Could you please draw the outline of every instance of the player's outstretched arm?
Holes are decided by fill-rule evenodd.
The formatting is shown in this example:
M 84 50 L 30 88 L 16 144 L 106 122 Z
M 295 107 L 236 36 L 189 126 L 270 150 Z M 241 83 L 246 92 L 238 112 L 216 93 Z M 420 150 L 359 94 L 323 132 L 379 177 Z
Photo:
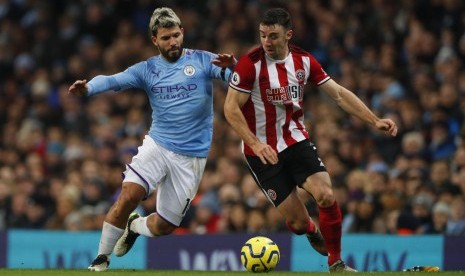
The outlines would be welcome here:
M 397 126 L 395 122 L 390 119 L 384 118 L 378 118 L 356 95 L 352 92 L 338 84 L 334 80 L 330 80 L 320 86 L 321 89 L 335 100 L 340 107 L 350 114 L 355 116 L 364 121 L 372 125 L 379 130 L 387 133 L 392 136 L 396 136 L 397 132 Z
M 134 67 L 131 67 L 127 70 L 110 76 L 100 75 L 96 76 L 89 81 L 83 80 L 77 80 L 70 86 L 69 90 L 69 94 L 80 96 L 91 96 L 106 92 L 107 91 L 118 91 L 123 89 L 134 88 L 141 88 L 141 86 L 138 82 L 137 74 L 129 70 Z
M 69 88 L 69 89 L 68 93 L 71 94 L 78 96 L 83 96 L 88 95 L 88 93 L 87 80 L 76 80 Z

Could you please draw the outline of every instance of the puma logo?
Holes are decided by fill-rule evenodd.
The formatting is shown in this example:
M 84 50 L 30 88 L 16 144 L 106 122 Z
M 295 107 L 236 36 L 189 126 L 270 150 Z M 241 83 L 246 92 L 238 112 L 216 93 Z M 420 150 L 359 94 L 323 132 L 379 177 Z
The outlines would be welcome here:
M 151 72 L 158 78 L 161 71 L 160 70 L 156 71 L 152 70 Z

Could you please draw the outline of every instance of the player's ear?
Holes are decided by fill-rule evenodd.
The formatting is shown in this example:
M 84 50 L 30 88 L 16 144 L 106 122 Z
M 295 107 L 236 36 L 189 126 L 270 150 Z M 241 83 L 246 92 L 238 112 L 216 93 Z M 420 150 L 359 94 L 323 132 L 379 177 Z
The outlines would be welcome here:
M 293 34 L 293 30 L 291 29 L 287 31 L 286 34 L 286 39 L 289 40 L 292 38 Z
M 157 47 L 158 47 L 157 39 L 156 36 L 151 36 L 151 40 L 153 44 Z

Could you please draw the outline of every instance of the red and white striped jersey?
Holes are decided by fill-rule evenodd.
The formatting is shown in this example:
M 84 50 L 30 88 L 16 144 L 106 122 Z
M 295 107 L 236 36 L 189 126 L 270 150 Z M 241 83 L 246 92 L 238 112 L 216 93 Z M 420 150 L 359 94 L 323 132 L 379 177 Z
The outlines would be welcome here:
M 322 84 L 330 79 L 317 60 L 308 52 L 290 44 L 290 54 L 283 60 L 274 60 L 267 56 L 261 46 L 254 49 L 239 59 L 229 84 L 233 88 L 244 93 L 250 93 L 251 97 L 242 108 L 243 113 L 250 129 L 260 141 L 269 145 L 279 152 L 296 143 L 309 138 L 308 133 L 304 125 L 304 113 L 302 109 L 304 86 L 308 81 L 317 86 Z M 244 145 L 244 154 L 253 156 L 255 155 L 248 145 Z

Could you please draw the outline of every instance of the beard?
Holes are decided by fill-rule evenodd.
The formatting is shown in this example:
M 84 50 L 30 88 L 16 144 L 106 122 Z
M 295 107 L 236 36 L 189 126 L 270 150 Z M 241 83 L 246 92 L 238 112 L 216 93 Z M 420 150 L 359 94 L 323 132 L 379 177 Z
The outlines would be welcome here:
M 178 60 L 182 54 L 183 50 L 183 46 L 181 44 L 180 46 L 176 48 L 172 48 L 168 50 L 165 50 L 160 48 L 158 49 L 160 53 L 166 60 L 170 62 L 174 62 Z

